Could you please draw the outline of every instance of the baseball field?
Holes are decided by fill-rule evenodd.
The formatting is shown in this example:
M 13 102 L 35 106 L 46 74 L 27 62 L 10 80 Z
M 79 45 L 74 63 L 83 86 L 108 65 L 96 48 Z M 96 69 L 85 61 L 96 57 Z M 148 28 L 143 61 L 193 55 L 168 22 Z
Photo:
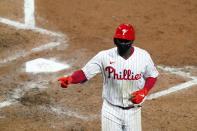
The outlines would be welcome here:
M 197 131 L 197 125 L 197 57 L 197 1 L 191 0 L 96 0 L 0 0 L 0 131 L 101 131 L 102 83 L 102 76 L 99 74 L 84 84 L 73 84 L 66 88 L 61 88 L 57 80 L 61 77 L 72 74 L 73 71 L 81 69 L 90 59 L 100 51 L 114 47 L 113 36 L 116 28 L 119 24 L 128 23 L 134 26 L 136 33 L 136 37 L 134 45 L 146 50 L 150 53 L 153 60 L 160 74 L 157 83 L 149 93 L 147 99 L 142 106 L 142 125 L 143 131 Z

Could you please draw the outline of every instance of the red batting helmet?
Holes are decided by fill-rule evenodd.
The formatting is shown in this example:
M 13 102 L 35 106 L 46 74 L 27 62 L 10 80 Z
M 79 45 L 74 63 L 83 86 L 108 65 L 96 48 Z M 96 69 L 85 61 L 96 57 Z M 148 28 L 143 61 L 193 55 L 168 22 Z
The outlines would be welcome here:
M 129 40 L 134 40 L 135 38 L 135 32 L 133 26 L 129 24 L 122 24 L 118 26 L 115 33 L 114 38 L 117 38 Z

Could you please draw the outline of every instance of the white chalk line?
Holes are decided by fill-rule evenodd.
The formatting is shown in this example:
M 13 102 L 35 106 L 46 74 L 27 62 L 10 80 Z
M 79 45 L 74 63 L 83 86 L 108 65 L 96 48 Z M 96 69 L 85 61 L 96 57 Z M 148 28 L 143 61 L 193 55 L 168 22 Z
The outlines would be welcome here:
M 68 111 L 63 111 L 59 108 L 51 107 L 51 109 L 53 112 L 57 112 L 56 113 L 61 115 L 62 114 L 69 116 L 74 117 L 87 121 L 92 120 L 99 117 L 101 115 L 93 115 L 85 116 L 75 112 L 67 110 Z
M 0 109 L 5 107 L 8 106 L 15 104 L 19 102 L 18 99 L 20 99 L 24 94 L 24 90 L 28 90 L 34 88 L 47 88 L 45 85 L 49 84 L 48 83 L 47 81 L 43 81 L 43 80 L 36 83 L 34 82 L 28 82 L 24 83 L 23 87 L 21 87 L 15 88 L 10 96 L 10 99 L 2 102 L 0 102 Z
M 58 42 L 50 42 L 50 43 L 43 45 L 42 45 L 38 47 L 34 48 L 27 52 L 24 52 L 24 51 L 15 55 L 2 60 L 0 60 L 0 64 L 4 64 L 18 59 L 24 57 L 25 57 L 33 53 L 34 53 L 45 50 L 54 48 L 55 47 L 60 45 L 62 43 Z
M 40 46 L 32 49 L 31 50 L 32 53 L 41 51 L 54 48 L 55 47 L 60 45 L 62 43 L 58 42 L 50 42 L 50 43 L 43 45 Z
M 23 93 L 22 89 L 18 88 L 16 88 L 12 93 L 9 100 L 1 102 L 0 103 L 0 109 L 14 104 L 18 103 L 17 99 L 21 98 L 23 96 L 24 92 Z
M 29 25 L 18 22 L 3 18 L 0 17 L 0 22 L 8 25 L 13 26 L 17 29 L 31 30 L 35 32 L 42 33 L 40 34 L 45 34 L 51 36 L 64 37 L 64 35 L 60 33 L 58 33 L 44 29 L 32 26 L 29 26 Z
M 197 69 L 197 68 L 196 68 L 193 66 L 187 66 L 183 68 L 173 68 L 171 67 L 158 65 L 157 67 L 163 70 L 172 73 L 170 74 L 175 74 L 186 78 L 197 79 L 197 76 L 192 76 L 191 73 L 181 71 L 181 70 L 186 69 Z
M 10 106 L 13 102 L 10 100 L 6 101 L 4 101 L 0 103 L 0 108 L 7 107 L 5 106 Z
M 25 25 L 27 25 L 31 27 L 35 27 L 35 20 L 34 13 L 35 9 L 34 0 L 24 0 L 24 19 Z
M 24 95 L 24 91 L 25 89 L 28 90 L 34 88 L 48 88 L 45 86 L 43 86 L 49 83 L 46 80 L 44 83 L 42 81 L 36 84 L 34 83 L 32 83 L 34 85 L 29 84 L 31 83 L 26 83 L 24 86 L 24 89 L 18 88 L 15 89 L 11 95 L 9 100 L 1 102 L 0 103 L 0 109 L 8 106 L 12 106 L 11 105 L 19 103 L 18 99 L 22 97 Z M 42 109 L 54 112 L 61 116 L 64 115 L 77 118 L 85 121 L 89 121 L 94 120 L 99 118 L 100 116 L 99 114 L 93 115 L 89 115 L 87 116 L 80 114 L 79 113 L 68 110 L 65 111 L 60 108 L 56 107 L 51 107 L 53 106 L 48 107 L 44 106 L 40 106 L 40 109 Z M 43 85 L 41 84 L 45 84 Z M 3 116 L 2 118 L 4 118 Z M 29 86 L 26 86 L 27 85 Z
M 158 92 L 150 95 L 147 97 L 147 100 L 150 100 L 155 99 L 162 96 L 167 95 L 174 92 L 187 88 L 191 87 L 192 86 L 197 84 L 197 80 L 192 80 L 187 82 L 186 82 L 172 87 L 168 89 L 161 91 Z
M 159 66 L 161 65 L 157 66 L 159 68 L 165 71 L 167 71 L 171 73 L 171 74 L 175 74 L 186 78 L 190 78 L 194 80 L 191 80 L 184 83 L 177 85 L 165 90 L 161 91 L 151 94 L 149 96 L 148 95 L 146 99 L 149 100 L 155 99 L 162 96 L 178 91 L 183 89 L 188 88 L 197 84 L 197 78 L 196 76 L 192 76 L 191 73 L 187 73 L 180 70 L 187 69 L 197 69 L 196 67 L 192 66 L 188 66 L 181 68 L 174 68 L 166 66 Z
M 41 28 L 35 27 L 35 18 L 34 13 L 35 9 L 34 0 L 24 0 L 24 24 L 19 22 L 10 20 L 9 19 L 1 18 L 0 16 L 0 22 L 8 25 L 13 26 L 18 29 L 31 30 L 35 32 L 38 32 L 42 34 L 46 34 L 52 36 L 56 36 L 61 37 L 65 36 L 63 34 L 50 31 Z
M 40 106 L 40 108 L 54 112 L 61 116 L 64 115 L 77 118 L 85 121 L 89 121 L 94 120 L 100 117 L 100 114 L 92 115 L 84 116 L 86 115 L 79 114 L 79 113 L 68 110 L 65 111 L 65 109 L 63 110 L 59 107 L 51 107 L 53 106 L 49 107 L 42 106 L 41 108 Z
M 41 80 L 41 81 L 36 83 L 34 82 L 28 82 L 23 85 L 23 88 L 20 87 L 15 89 L 14 90 L 10 96 L 10 99 L 6 101 L 0 102 L 0 109 L 5 107 L 13 105 L 19 103 L 18 99 L 20 99 L 24 94 L 24 90 L 28 90 L 34 88 L 47 88 L 48 81 L 45 81 Z M 79 113 L 64 109 L 64 111 L 62 108 L 58 107 L 54 107 L 50 106 L 50 107 L 43 106 L 39 106 L 41 110 L 42 109 L 47 110 L 47 111 L 51 111 L 59 115 L 60 116 L 64 116 L 62 115 L 67 116 L 73 117 L 86 121 L 90 121 L 100 118 L 100 114 L 90 115 L 83 115 Z M 1 118 L 5 118 L 3 115 Z

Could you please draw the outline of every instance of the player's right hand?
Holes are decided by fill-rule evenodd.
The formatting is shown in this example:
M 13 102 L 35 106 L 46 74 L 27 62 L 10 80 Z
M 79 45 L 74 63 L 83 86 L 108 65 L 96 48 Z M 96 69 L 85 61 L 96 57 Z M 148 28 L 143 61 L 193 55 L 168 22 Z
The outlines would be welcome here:
M 59 80 L 62 88 L 67 88 L 70 83 L 71 85 L 72 81 L 72 77 L 70 76 L 66 76 L 68 77 L 63 77 L 58 79 L 58 82 Z

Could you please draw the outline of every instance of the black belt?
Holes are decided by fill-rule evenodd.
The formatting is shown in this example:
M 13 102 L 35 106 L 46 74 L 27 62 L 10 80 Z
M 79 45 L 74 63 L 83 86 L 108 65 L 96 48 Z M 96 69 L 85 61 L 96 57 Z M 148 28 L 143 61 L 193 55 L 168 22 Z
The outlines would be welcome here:
M 115 106 L 120 108 L 124 110 L 128 110 L 134 108 L 143 107 L 140 105 L 135 105 L 137 106 L 132 105 L 127 107 L 117 106 L 119 105 L 114 105 L 109 102 L 106 100 L 105 101 L 110 105 Z
M 131 105 L 133 106 L 124 107 L 120 106 L 116 106 L 124 110 L 128 110 L 133 108 L 142 107 L 141 105 L 136 105 L 138 106 Z

